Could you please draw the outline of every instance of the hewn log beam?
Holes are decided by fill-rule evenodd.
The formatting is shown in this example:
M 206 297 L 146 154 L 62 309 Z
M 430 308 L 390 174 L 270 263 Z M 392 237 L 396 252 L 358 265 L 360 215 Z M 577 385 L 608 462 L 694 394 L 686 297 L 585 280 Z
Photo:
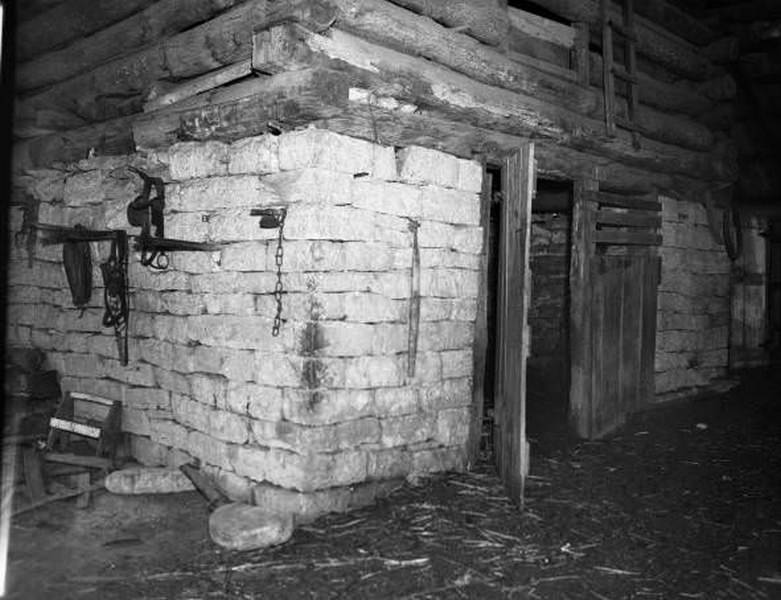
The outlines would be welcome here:
M 124 117 L 106 122 L 20 141 L 13 148 L 13 171 L 23 172 L 29 169 L 49 166 L 56 162 L 73 162 L 86 158 L 92 150 L 99 155 L 126 154 L 134 151 L 131 125 L 133 117 Z
M 20 24 L 16 36 L 18 61 L 25 61 L 48 50 L 62 46 L 71 41 L 91 34 L 123 19 L 151 5 L 155 0 L 71 0 L 59 4 L 29 20 Z
M 241 0 L 200 0 L 196 2 L 182 2 L 178 0 L 161 0 L 117 23 L 79 40 L 58 51 L 47 53 L 19 66 L 16 72 L 17 91 L 26 91 L 62 81 L 95 67 L 119 55 L 125 54 L 212 18 L 217 14 L 241 2 Z
M 429 17 L 448 27 L 455 28 L 480 41 L 493 46 L 504 46 L 507 40 L 508 26 L 507 4 L 498 0 L 389 0 L 394 3 Z
M 248 57 L 251 53 L 251 39 L 253 26 L 264 24 L 266 17 L 266 0 L 250 0 L 204 24 L 152 45 L 130 55 L 105 63 L 91 71 L 57 84 L 43 92 L 20 101 L 31 109 L 57 107 L 92 122 L 96 122 L 140 112 L 149 89 L 156 80 L 177 80 L 197 76 Z
M 696 45 L 703 46 L 715 41 L 717 33 L 697 18 L 664 0 L 642 0 L 634 3 L 636 13 L 658 24 L 672 33 Z
M 440 110 L 455 108 L 473 109 L 472 119 L 482 119 L 476 125 L 497 129 L 516 128 L 514 133 L 540 135 L 556 139 L 598 139 L 604 136 L 600 95 L 592 91 L 595 109 L 583 115 L 561 107 L 561 101 L 551 104 L 533 96 L 484 84 L 441 66 L 371 43 L 353 35 L 336 30 L 328 37 L 320 36 L 294 25 L 277 27 L 256 34 L 253 67 L 270 72 L 277 72 L 314 64 L 337 68 L 331 61 L 347 63 L 366 73 L 376 74 L 377 81 L 373 81 L 359 72 L 355 74 L 357 84 L 377 90 L 388 90 L 388 94 L 407 102 L 435 106 Z M 644 106 L 637 110 L 637 124 L 647 137 L 701 151 L 710 149 L 713 141 L 709 131 L 694 121 L 662 113 Z M 599 142 L 605 150 L 614 143 L 628 156 L 644 154 L 644 149 L 634 149 L 630 135 L 623 131 L 616 140 Z M 685 151 L 669 148 L 674 153 L 684 157 Z M 569 86 L 575 91 L 581 87 L 571 81 Z M 453 114 L 453 119 L 464 119 L 465 115 Z M 650 139 L 644 146 L 654 147 Z
M 335 111 L 343 111 L 347 107 L 350 84 L 346 75 L 321 69 L 304 69 L 266 77 L 260 77 L 225 88 L 203 94 L 167 108 L 151 112 L 138 117 L 133 124 L 133 136 L 138 149 L 163 147 L 185 140 L 220 139 L 232 140 L 267 132 L 271 128 L 291 129 L 331 115 Z
M 654 78 L 641 72 L 638 73 L 640 102 L 647 105 L 664 111 L 680 113 L 693 116 L 698 115 L 707 110 L 713 105 L 713 101 L 701 93 L 693 86 L 687 82 L 668 83 Z M 603 85 L 602 70 L 602 58 L 599 54 L 591 52 L 590 57 L 590 85 L 601 89 Z M 618 92 L 625 96 L 623 87 Z
M 637 38 L 637 52 L 673 72 L 693 80 L 700 80 L 712 77 L 716 71 L 708 59 L 693 45 L 667 31 L 645 18 L 639 16 L 634 19 Z M 601 20 L 598 0 L 535 0 L 535 3 L 573 22 L 586 22 L 590 24 L 595 35 L 600 34 Z M 618 8 L 615 4 L 611 10 L 611 19 L 618 23 L 623 23 L 623 18 Z

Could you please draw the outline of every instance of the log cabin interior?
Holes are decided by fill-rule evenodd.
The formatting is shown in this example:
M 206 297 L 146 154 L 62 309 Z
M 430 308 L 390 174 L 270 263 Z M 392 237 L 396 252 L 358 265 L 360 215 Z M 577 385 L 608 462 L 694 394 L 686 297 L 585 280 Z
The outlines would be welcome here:
M 444 470 L 464 470 L 490 448 L 510 497 L 520 505 L 535 437 L 554 427 L 588 440 L 608 436 L 638 409 L 729 388 L 734 370 L 778 362 L 781 349 L 781 213 L 778 150 L 781 137 L 780 4 L 766 0 L 207 0 L 28 0 L 8 10 L 4 75 L 14 94 L 7 284 L 7 345 L 39 352 L 63 392 L 119 402 L 126 457 L 148 467 L 174 468 L 197 461 L 203 476 L 234 502 L 288 511 L 300 522 L 370 503 L 408 478 Z M 77 301 L 72 274 L 63 269 L 64 249 L 88 246 L 89 295 Z

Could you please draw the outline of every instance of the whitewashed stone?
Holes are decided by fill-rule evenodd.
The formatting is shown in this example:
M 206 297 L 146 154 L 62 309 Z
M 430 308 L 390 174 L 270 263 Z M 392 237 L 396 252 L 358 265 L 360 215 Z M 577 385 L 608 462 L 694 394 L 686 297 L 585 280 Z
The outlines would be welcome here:
M 286 389 L 284 395 L 284 403 L 283 414 L 285 419 L 293 422 L 312 426 L 335 423 L 374 415 L 374 390 L 370 389 Z
M 283 402 L 281 389 L 277 387 L 265 386 L 249 383 L 231 382 L 227 390 L 226 403 L 228 409 L 238 414 L 246 414 L 255 419 L 263 419 L 274 421 L 281 419 Z
M 429 411 L 470 405 L 472 398 L 472 382 L 471 378 L 465 377 L 460 378 L 445 379 L 432 385 L 421 387 L 420 392 L 421 395 L 420 400 L 421 408 Z
M 317 355 L 328 356 L 354 356 L 395 354 L 407 350 L 408 344 L 408 326 L 400 324 L 369 324 L 345 322 L 323 321 L 316 324 L 324 344 L 317 351 Z
M 189 430 L 183 425 L 172 420 L 153 420 L 150 424 L 150 437 L 156 441 L 167 446 L 178 448 L 187 448 L 187 438 L 189 434 Z
M 367 473 L 370 478 L 383 479 L 403 478 L 410 472 L 412 461 L 411 453 L 405 448 L 376 449 L 369 454 L 367 466 Z
M 258 175 L 233 175 L 222 177 L 210 177 L 195 179 L 180 183 L 171 185 L 166 198 L 166 208 L 173 211 L 182 212 L 208 212 L 240 208 L 247 209 L 253 207 L 279 204 L 280 199 L 272 187 L 268 186 Z M 256 219 L 250 218 L 247 210 L 244 215 L 246 219 L 257 223 Z
M 397 166 L 399 178 L 403 181 L 411 183 L 426 183 L 453 188 L 459 186 L 459 159 L 439 151 L 427 148 L 415 146 L 411 146 L 400 150 L 397 154 Z
M 217 544 L 230 550 L 245 551 L 273 546 L 285 543 L 293 534 L 293 516 L 288 513 L 271 513 L 266 508 L 239 503 L 231 503 L 219 507 L 209 516 L 209 531 L 211 539 Z
M 193 430 L 188 433 L 187 444 L 184 450 L 193 456 L 209 464 L 230 470 L 232 469 L 232 461 L 239 447 L 227 444 L 226 442 L 218 440 L 207 434 L 200 431 Z
M 446 351 L 441 353 L 442 367 L 442 376 L 448 379 L 452 378 L 467 377 L 471 375 L 474 369 L 473 362 L 473 353 L 471 348 L 467 348 L 462 350 Z
M 279 166 L 281 170 L 287 170 L 314 167 L 354 174 L 364 174 L 378 178 L 391 179 L 395 178 L 396 172 L 395 158 L 393 148 L 380 146 L 369 142 L 314 128 L 309 128 L 301 131 L 286 133 L 279 137 Z
M 420 219 L 424 214 L 421 200 L 422 194 L 420 187 L 396 182 L 387 182 L 374 179 L 359 179 L 352 183 L 350 203 L 354 206 L 372 211 L 402 217 Z
M 308 205 L 292 205 L 289 211 L 285 227 L 285 238 L 292 240 L 317 240 L 385 242 L 401 246 L 409 246 L 410 237 L 405 220 L 399 217 L 377 213 L 347 206 L 339 207 L 329 207 L 326 211 L 319 207 Z
M 280 172 L 263 178 L 264 183 L 270 187 L 280 199 L 284 199 L 284 204 L 289 206 L 312 205 L 318 206 L 322 209 L 324 205 L 333 206 L 349 204 L 351 197 L 351 191 L 355 181 L 351 174 L 315 168 L 306 168 L 297 170 Z
M 479 226 L 480 222 L 480 196 L 473 193 L 450 189 L 445 189 L 435 186 L 422 186 L 420 200 L 421 208 L 421 216 L 425 219 L 429 219 L 446 223 Z
M 474 327 L 472 323 L 464 321 L 425 321 L 420 323 L 418 349 L 423 352 L 433 350 L 456 350 L 470 346 L 474 338 Z
M 111 472 L 105 477 L 105 486 L 108 491 L 115 494 L 131 495 L 148 494 L 164 494 L 191 491 L 195 489 L 190 480 L 178 469 L 137 467 L 133 468 L 127 468 Z
M 396 447 L 425 441 L 434 436 L 436 429 L 436 413 L 418 413 L 414 414 L 381 418 L 380 423 L 382 432 L 381 437 L 381 444 L 385 447 Z
M 271 135 L 261 135 L 240 140 L 230 145 L 228 171 L 233 174 L 242 173 L 248 173 L 265 174 L 277 172 L 279 168 L 278 150 L 279 146 L 278 137 Z
M 479 162 L 461 159 L 460 158 L 459 162 L 457 187 L 462 190 L 475 193 L 481 193 L 483 176 L 483 167 Z
M 123 405 L 122 410 L 122 420 L 121 422 L 122 430 L 131 433 L 148 436 L 151 432 L 149 418 L 146 411 L 140 410 L 135 410 Z
M 374 406 L 377 417 L 381 417 L 401 415 L 415 413 L 420 410 L 418 389 L 409 385 L 404 387 L 388 387 L 378 388 L 375 392 Z
M 146 437 L 142 436 L 130 435 L 130 452 L 132 457 L 140 463 L 146 466 L 160 466 L 165 465 L 168 453 L 168 449 L 164 446 Z
M 176 181 L 221 175 L 227 174 L 228 152 L 228 146 L 220 142 L 209 141 L 211 142 L 181 142 L 170 147 L 168 154 L 171 178 Z
M 437 416 L 435 439 L 443 445 L 448 446 L 453 446 L 466 443 L 468 439 L 472 413 L 471 407 L 460 407 L 462 408 L 447 409 L 440 411 Z
M 478 254 L 482 251 L 483 237 L 482 229 L 478 227 L 429 221 L 422 221 L 419 231 L 419 243 L 421 248 L 444 248 L 470 254 Z
M 433 269 L 422 268 L 421 272 L 420 285 L 422 295 L 444 298 L 476 298 L 478 291 L 478 276 L 476 272 L 456 269 Z

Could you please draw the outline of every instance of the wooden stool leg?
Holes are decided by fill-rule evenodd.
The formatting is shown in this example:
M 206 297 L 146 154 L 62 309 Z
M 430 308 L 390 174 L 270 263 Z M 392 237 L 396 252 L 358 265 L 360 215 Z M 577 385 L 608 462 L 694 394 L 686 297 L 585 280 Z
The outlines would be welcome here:
M 25 484 L 27 489 L 27 492 L 31 502 L 35 502 L 43 498 L 46 494 L 40 458 L 35 448 L 29 447 L 22 447 L 22 458 Z
M 76 504 L 77 508 L 82 509 L 89 507 L 91 493 L 89 492 L 90 484 L 90 474 L 88 471 L 76 474 L 71 477 L 78 490 L 86 490 L 81 494 L 76 497 Z

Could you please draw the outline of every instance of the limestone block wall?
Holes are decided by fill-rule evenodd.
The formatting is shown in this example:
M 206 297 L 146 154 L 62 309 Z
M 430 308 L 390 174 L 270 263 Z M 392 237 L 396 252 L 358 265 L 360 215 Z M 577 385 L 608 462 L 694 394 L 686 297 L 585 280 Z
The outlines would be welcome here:
M 95 393 L 124 402 L 123 427 L 131 436 L 132 454 L 143 463 L 176 465 L 197 458 L 232 498 L 294 509 L 306 517 L 367 501 L 400 477 L 462 467 L 470 415 L 473 334 L 482 236 L 479 221 L 480 165 L 424 148 L 395 149 L 313 129 L 232 142 L 181 143 L 164 152 L 118 157 L 95 157 L 63 169 L 34 172 L 18 181 L 38 203 L 38 220 L 43 223 L 127 229 L 125 207 L 140 192 L 140 179 L 126 169 L 131 163 L 167 181 L 166 237 L 224 244 L 217 252 L 170 253 L 170 269 L 156 272 L 140 265 L 133 252 L 129 272 L 130 287 L 129 366 L 120 365 L 112 331 L 101 327 L 103 289 L 98 264 L 108 256 L 109 243 L 92 243 L 95 288 L 90 305 L 83 313 L 72 306 L 58 246 L 15 244 L 9 269 L 9 342 L 41 348 L 59 372 L 63 389 Z M 278 337 L 272 336 L 277 229 L 261 229 L 251 208 L 286 206 L 282 271 L 284 320 Z M 408 347 L 413 239 L 410 221 L 419 222 L 420 274 L 420 324 L 415 374 L 408 376 Z M 11 226 L 15 233 L 21 228 L 22 210 L 14 209 Z
M 730 304 L 730 261 L 723 246 L 714 238 L 709 227 L 707 211 L 702 204 L 662 197 L 663 215 L 663 244 L 660 249 L 662 268 L 658 299 L 655 381 L 657 400 L 663 400 L 692 393 L 714 385 L 725 376 L 728 364 Z

